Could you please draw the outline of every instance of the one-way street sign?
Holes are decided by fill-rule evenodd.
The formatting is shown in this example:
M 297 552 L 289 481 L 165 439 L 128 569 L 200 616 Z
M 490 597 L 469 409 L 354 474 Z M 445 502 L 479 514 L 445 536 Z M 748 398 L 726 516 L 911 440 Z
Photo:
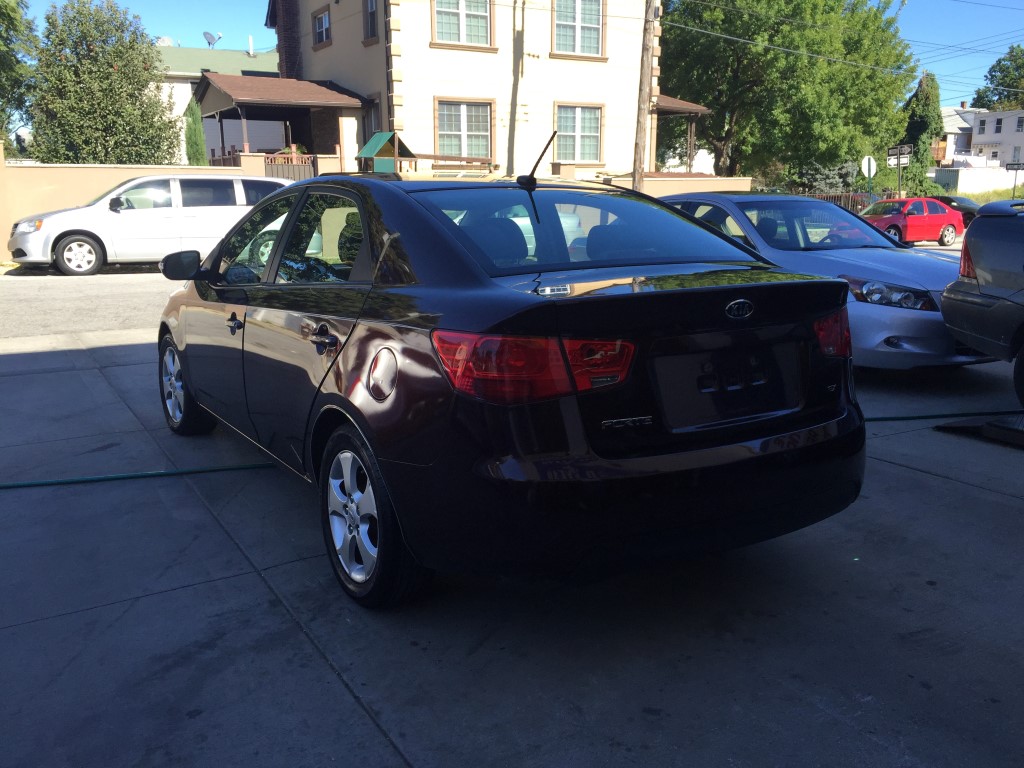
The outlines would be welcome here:
M 910 160 L 909 154 L 897 157 L 893 156 L 887 157 L 886 163 L 888 167 L 892 168 L 909 166 Z
M 904 145 L 899 145 L 891 147 L 887 149 L 887 157 L 897 157 L 908 156 L 913 153 L 914 146 L 906 144 Z
M 1004 165 L 1005 170 L 1010 171 L 1017 171 L 1024 170 L 1024 163 L 1018 163 L 1008 163 Z

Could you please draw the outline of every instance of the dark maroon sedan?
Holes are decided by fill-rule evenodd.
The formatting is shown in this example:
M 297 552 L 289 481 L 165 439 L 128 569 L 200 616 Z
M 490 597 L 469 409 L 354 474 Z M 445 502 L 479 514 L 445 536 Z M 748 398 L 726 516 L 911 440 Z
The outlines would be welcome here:
M 390 181 L 360 177 L 323 177 L 287 187 L 254 207 L 200 266 L 197 252 L 174 253 L 161 264 L 167 278 L 190 281 L 170 298 L 159 328 L 159 379 L 167 423 L 176 434 L 203 433 L 220 421 L 320 488 L 323 532 L 333 570 L 345 591 L 366 607 L 398 602 L 418 591 L 434 568 L 547 569 L 741 545 L 789 532 L 840 511 L 858 497 L 864 470 L 864 419 L 853 396 L 845 281 L 789 274 L 651 198 L 603 186 L 537 185 L 531 177 L 499 183 Z
M 944 246 L 953 244 L 957 236 L 963 235 L 964 229 L 963 217 L 960 212 L 935 199 L 930 198 L 886 199 L 874 203 L 861 213 L 862 217 L 900 242 L 935 241 Z

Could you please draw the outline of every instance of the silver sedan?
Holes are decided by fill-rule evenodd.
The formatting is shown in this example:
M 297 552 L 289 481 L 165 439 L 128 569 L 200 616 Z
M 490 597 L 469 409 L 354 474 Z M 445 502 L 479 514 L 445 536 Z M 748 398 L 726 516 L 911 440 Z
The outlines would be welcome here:
M 730 193 L 690 193 L 663 197 L 664 201 L 757 251 L 766 259 L 794 272 L 844 278 L 850 285 L 849 313 L 855 365 L 894 369 L 984 362 L 993 359 L 956 342 L 945 326 L 940 310 L 942 293 L 947 284 L 957 279 L 960 258 L 945 253 L 911 248 L 898 243 L 852 213 L 832 203 L 800 196 Z

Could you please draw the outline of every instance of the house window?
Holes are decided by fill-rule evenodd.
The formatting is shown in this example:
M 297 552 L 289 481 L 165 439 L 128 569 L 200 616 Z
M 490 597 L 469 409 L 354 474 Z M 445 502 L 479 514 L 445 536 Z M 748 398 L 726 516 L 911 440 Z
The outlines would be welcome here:
M 1020 163 L 1021 153 L 1021 148 L 1022 147 L 1018 146 L 1013 147 L 1012 156 L 1011 162 L 1016 163 Z
M 437 42 L 458 43 L 477 45 L 490 45 L 490 0 L 435 0 L 435 33 Z
M 986 119 L 980 119 L 978 125 L 978 135 L 985 134 L 986 126 Z
M 1024 132 L 1024 117 L 1018 117 L 1016 123 L 1016 132 Z
M 491 158 L 491 108 L 489 104 L 448 102 L 438 102 L 437 112 L 438 124 L 437 134 L 439 154 L 448 156 L 486 158 Z
M 999 155 L 999 151 L 994 149 L 991 153 L 991 159 L 998 159 Z
M 329 6 L 325 6 L 313 12 L 312 16 L 313 34 L 313 46 L 314 50 L 318 50 L 330 44 L 331 40 L 330 15 L 330 10 Z
M 378 38 L 377 13 L 377 0 L 363 0 L 364 4 L 364 41 L 376 40 Z
M 601 7 L 602 0 L 555 0 L 554 7 L 555 20 L 554 43 L 555 51 L 561 53 L 598 56 L 602 54 L 601 47 L 602 27 L 603 21 Z
M 1002 127 L 1002 118 L 997 118 L 995 121 L 994 133 L 998 134 L 1001 133 Z
M 601 107 L 557 106 L 557 117 L 556 159 L 561 162 L 588 163 L 599 163 L 601 159 Z

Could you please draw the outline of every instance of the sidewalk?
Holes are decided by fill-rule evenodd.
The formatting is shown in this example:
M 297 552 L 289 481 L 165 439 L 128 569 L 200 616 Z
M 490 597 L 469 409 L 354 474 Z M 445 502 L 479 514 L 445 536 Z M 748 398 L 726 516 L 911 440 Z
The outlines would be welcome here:
M 840 515 L 800 532 L 728 555 L 579 584 L 473 576 L 442 576 L 429 597 L 398 612 L 366 612 L 344 599 L 324 558 L 315 490 L 222 428 L 205 437 L 181 439 L 165 428 L 158 394 L 154 334 L 148 329 L 0 339 L 0 484 L 45 483 L 0 490 L 0 646 L 4 695 L 0 699 L 0 766 L 509 766 L 827 765 L 1014 766 L 1022 753 L 1024 619 L 1015 608 L 1024 592 L 1020 563 L 1024 501 L 1024 451 L 931 430 L 932 421 L 907 417 L 1015 407 L 1005 368 L 858 376 L 858 390 L 868 416 L 903 418 L 870 423 L 868 478 L 861 500 Z M 119 476 L 117 480 L 68 484 L 59 481 Z

